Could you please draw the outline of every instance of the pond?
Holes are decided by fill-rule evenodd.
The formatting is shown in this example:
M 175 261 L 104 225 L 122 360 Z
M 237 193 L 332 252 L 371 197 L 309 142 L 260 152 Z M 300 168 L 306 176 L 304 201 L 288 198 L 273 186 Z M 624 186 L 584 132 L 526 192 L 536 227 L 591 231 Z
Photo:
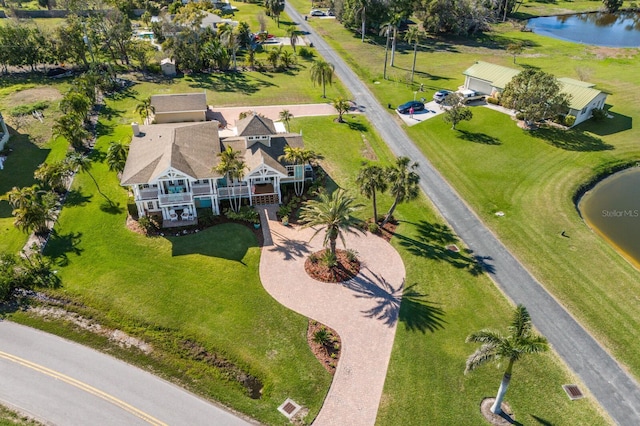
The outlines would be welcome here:
M 595 187 L 584 195 L 579 203 L 579 209 L 586 223 L 632 263 L 640 268 L 640 167 L 634 167 L 611 176 L 598 183 Z
M 567 41 L 607 47 L 640 47 L 640 12 L 625 11 L 614 13 L 597 12 L 533 18 L 528 20 L 527 25 L 534 33 Z

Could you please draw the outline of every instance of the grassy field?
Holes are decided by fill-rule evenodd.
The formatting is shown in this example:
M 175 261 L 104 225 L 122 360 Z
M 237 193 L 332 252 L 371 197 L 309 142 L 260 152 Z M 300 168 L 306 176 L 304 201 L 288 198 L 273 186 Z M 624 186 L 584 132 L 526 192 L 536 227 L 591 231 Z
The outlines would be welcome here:
M 459 131 L 452 131 L 439 117 L 407 129 L 409 135 L 470 205 L 539 280 L 597 337 L 636 377 L 640 377 L 640 350 L 633 342 L 637 341 L 640 322 L 637 298 L 632 296 L 639 293 L 640 273 L 587 227 L 580 218 L 572 199 L 580 186 L 617 165 L 636 162 L 640 157 L 639 132 L 632 119 L 640 115 L 640 105 L 636 100 L 640 90 L 640 75 L 629 70 L 640 68 L 639 49 L 617 49 L 578 45 L 519 31 L 519 24 L 508 23 L 497 26 L 495 32 L 470 39 L 448 38 L 429 38 L 424 40 L 418 54 L 415 85 L 404 84 L 413 59 L 413 53 L 409 46 L 401 44 L 388 80 L 381 79 L 385 48 L 374 40 L 365 44 L 331 20 L 315 20 L 311 22 L 325 36 L 370 87 L 382 104 L 398 104 L 412 98 L 414 91 L 421 82 L 427 90 L 425 97 L 430 99 L 437 88 L 455 89 L 464 82 L 462 72 L 478 59 L 513 67 L 532 66 L 554 74 L 590 81 L 608 93 L 607 106 L 613 118 L 601 123 L 586 123 L 569 132 L 540 131 L 525 132 L 506 116 L 483 108 L 474 108 L 474 120 L 459 125 Z M 506 45 L 515 40 L 523 41 L 527 47 L 513 65 L 513 59 L 505 50 Z M 564 3 L 568 7 L 584 7 L 586 2 Z M 498 218 L 493 214 L 498 210 L 506 212 L 506 217 Z M 399 341 L 395 351 L 404 353 L 405 349 Z M 304 3 L 296 0 L 294 4 L 304 11 Z M 570 238 L 559 237 L 563 230 Z
M 406 286 L 395 343 L 377 423 L 381 425 L 423 425 L 482 424 L 484 420 L 478 409 L 479 402 L 485 396 L 495 396 L 502 372 L 490 365 L 467 376 L 463 374 L 466 358 L 476 347 L 463 342 L 470 332 L 489 327 L 504 330 L 511 316 L 511 306 L 485 275 L 477 275 L 472 258 L 463 252 L 455 254 L 444 249 L 445 245 L 459 242 L 425 198 L 421 198 L 414 202 L 399 206 L 396 215 L 401 221 L 392 242 L 401 254 L 407 270 Z M 515 367 L 513 380 L 507 399 L 516 412 L 516 420 L 525 424 L 549 424 L 560 425 L 609 423 L 592 400 L 570 402 L 560 386 L 577 380 L 551 352 L 541 356 L 526 359 Z M 359 117 L 348 116 L 346 125 L 334 124 L 329 117 L 294 119 L 292 130 L 302 129 L 305 136 L 305 145 L 325 155 L 322 164 L 339 186 L 349 189 L 355 196 L 354 181 L 361 162 L 366 159 L 389 165 L 394 157 L 376 135 L 369 133 L 371 125 Z M 362 218 L 371 217 L 370 201 L 359 197 L 365 207 L 359 213 Z M 382 213 L 393 201 L 386 195 L 380 198 L 379 208 Z M 347 137 L 353 132 L 362 134 L 360 138 Z

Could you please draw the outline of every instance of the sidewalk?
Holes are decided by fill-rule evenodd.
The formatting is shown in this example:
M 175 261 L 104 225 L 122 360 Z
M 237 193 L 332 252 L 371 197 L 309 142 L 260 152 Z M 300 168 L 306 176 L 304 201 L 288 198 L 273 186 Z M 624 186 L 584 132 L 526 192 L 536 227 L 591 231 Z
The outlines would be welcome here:
M 313 424 L 317 426 L 335 425 L 370 426 L 375 424 L 395 335 L 405 276 L 404 264 L 396 250 L 382 238 L 370 234 L 346 235 L 347 248 L 356 250 L 363 264 L 359 275 L 346 283 L 324 283 L 311 279 L 304 270 L 304 264 L 308 255 L 321 249 L 323 236 L 319 235 L 309 241 L 314 232 L 312 228 L 304 229 L 294 226 L 284 226 L 276 220 L 275 207 L 263 207 L 260 212 L 265 240 L 260 263 L 260 275 L 264 288 L 281 304 L 301 314 L 323 323 L 337 331 L 342 341 L 342 353 L 333 381 L 322 408 Z

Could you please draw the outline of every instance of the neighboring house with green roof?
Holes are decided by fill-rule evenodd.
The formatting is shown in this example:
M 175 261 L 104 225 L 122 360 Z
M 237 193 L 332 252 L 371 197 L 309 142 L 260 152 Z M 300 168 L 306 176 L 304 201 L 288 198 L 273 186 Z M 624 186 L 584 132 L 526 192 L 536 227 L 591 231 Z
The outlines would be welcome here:
M 564 77 L 558 78 L 561 88 L 561 92 L 570 96 L 570 109 L 566 114 L 576 116 L 574 126 L 590 118 L 594 109 L 602 109 L 605 105 L 607 94 L 595 88 L 595 84 Z M 464 88 L 473 90 L 477 92 L 491 96 L 504 90 L 506 84 L 510 82 L 512 78 L 519 74 L 520 70 L 486 62 L 479 61 L 463 72 L 465 79 Z
M 281 204 L 281 184 L 305 180 L 304 165 L 291 165 L 279 160 L 287 146 L 303 148 L 303 142 L 300 134 L 280 132 L 272 120 L 253 113 L 237 122 L 235 132 L 225 137 L 219 135 L 219 123 L 215 121 L 192 123 L 171 123 L 144 125 L 132 124 L 133 136 L 121 181 L 122 185 L 132 189 L 139 217 L 153 215 L 162 219 L 164 227 L 183 226 L 197 223 L 198 208 L 210 208 L 214 214 L 220 214 L 220 201 L 240 196 L 252 204 Z M 228 147 L 240 152 L 247 168 L 242 180 L 230 181 L 214 170 L 220 161 L 219 154 Z

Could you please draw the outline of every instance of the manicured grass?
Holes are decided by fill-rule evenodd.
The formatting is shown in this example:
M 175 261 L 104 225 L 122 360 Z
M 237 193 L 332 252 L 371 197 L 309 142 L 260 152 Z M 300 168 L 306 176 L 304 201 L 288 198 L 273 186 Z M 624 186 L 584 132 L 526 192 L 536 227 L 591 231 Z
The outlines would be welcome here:
M 409 86 L 402 81 L 411 68 L 413 53 L 408 45 L 400 43 L 395 67 L 391 68 L 389 81 L 381 78 L 385 46 L 361 41 L 332 20 L 315 20 L 311 22 L 351 65 L 383 104 L 397 104 L 411 98 L 419 83 L 423 83 L 427 91 L 424 96 L 429 99 L 436 88 L 454 89 L 464 82 L 462 72 L 478 59 L 513 67 L 532 66 L 560 76 L 586 79 L 609 93 L 607 107 L 614 118 L 599 123 L 587 122 L 568 132 L 547 131 L 534 133 L 522 131 L 504 115 L 474 107 L 474 120 L 459 126 L 460 132 L 453 132 L 439 117 L 407 129 L 409 135 L 462 196 L 548 290 L 636 376 L 640 378 L 640 350 L 632 343 L 637 340 L 640 318 L 635 300 L 628 296 L 639 293 L 640 274 L 583 223 L 573 203 L 574 194 L 581 185 L 616 165 L 636 162 L 640 157 L 638 129 L 633 127 L 633 117 L 640 116 L 640 105 L 635 99 L 640 87 L 640 76 L 627 70 L 640 68 L 638 49 L 614 49 L 579 45 L 519 31 L 517 25 L 503 24 L 496 26 L 494 32 L 469 39 L 453 38 L 429 38 L 422 43 L 417 62 L 415 85 Z M 515 64 L 504 48 L 514 40 L 523 41 L 527 46 Z M 497 218 L 494 214 L 498 209 L 506 213 L 505 218 Z M 559 237 L 563 229 L 571 238 Z
M 0 406 L 0 426 L 14 426 L 18 425 L 31 426 L 41 425 L 41 423 L 23 416 L 12 410 L 3 406 Z
M 421 196 L 417 201 L 399 206 L 396 215 L 401 222 L 392 243 L 401 253 L 407 272 L 406 286 L 395 343 L 377 423 L 381 425 L 421 425 L 482 424 L 484 420 L 479 411 L 479 404 L 483 397 L 495 396 L 503 371 L 490 366 L 478 370 L 467 376 L 463 374 L 466 359 L 477 347 L 464 343 L 466 336 L 473 331 L 488 327 L 504 330 L 511 318 L 512 306 L 485 275 L 477 275 L 473 259 L 464 251 L 457 254 L 444 249 L 445 245 L 459 242 L 425 198 Z M 558 425 L 586 424 L 601 425 L 610 423 L 592 399 L 570 402 L 560 385 L 578 381 L 553 353 L 526 358 L 515 366 L 513 380 L 506 398 L 516 413 L 516 420 L 525 424 L 537 422 Z M 376 134 L 363 129 L 371 127 L 362 117 L 347 118 L 348 124 L 334 124 L 331 117 L 299 118 L 292 121 L 292 130 L 303 129 L 306 146 L 324 154 L 322 164 L 339 185 L 355 193 L 353 182 L 364 156 L 363 134 L 368 141 L 367 158 L 373 152 L 383 166 L 391 163 L 393 156 Z M 362 218 L 371 217 L 370 201 L 360 198 L 365 207 L 359 212 Z M 382 213 L 392 202 L 387 195 L 380 197 L 379 208 Z M 356 130 L 344 130 L 349 126 Z

